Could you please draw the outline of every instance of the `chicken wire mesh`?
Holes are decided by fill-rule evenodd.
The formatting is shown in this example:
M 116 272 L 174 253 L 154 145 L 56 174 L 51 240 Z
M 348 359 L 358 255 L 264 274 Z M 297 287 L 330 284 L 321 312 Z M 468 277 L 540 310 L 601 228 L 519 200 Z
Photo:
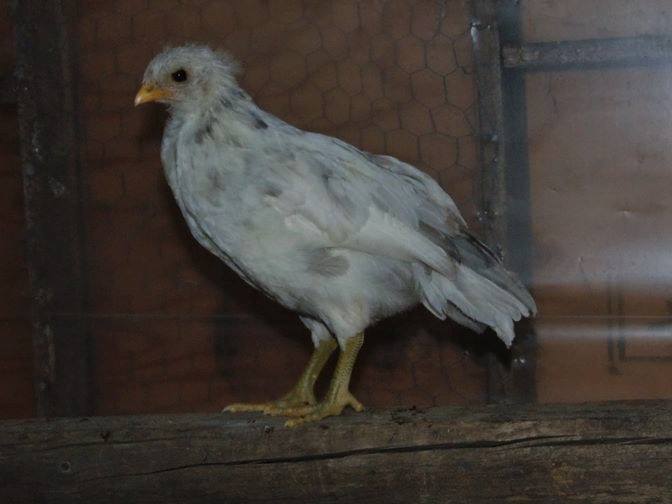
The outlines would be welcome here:
M 285 392 L 294 382 L 311 351 L 307 332 L 296 317 L 247 287 L 191 239 L 164 181 L 158 153 L 165 113 L 159 109 L 134 109 L 132 101 L 147 62 L 164 46 L 196 41 L 229 50 L 243 65 L 241 84 L 261 107 L 298 127 L 335 136 L 371 152 L 393 155 L 428 172 L 453 196 L 469 224 L 479 230 L 478 104 L 472 52 L 471 3 L 465 0 L 267 0 L 225 1 L 81 0 L 76 7 L 77 68 L 84 188 L 82 215 L 86 238 L 88 312 L 83 314 L 92 333 L 96 414 L 217 410 L 231 401 L 270 399 Z M 669 69 L 666 65 L 532 72 L 524 77 L 526 150 L 529 163 L 530 201 L 509 202 L 510 226 L 530 218 L 533 250 L 510 242 L 507 257 L 525 257 L 540 313 L 534 323 L 537 336 L 534 381 L 539 402 L 667 397 L 672 351 L 669 327 L 671 301 L 667 247 L 670 138 Z M 483 338 L 417 310 L 374 327 L 356 369 L 352 388 L 368 407 L 478 403 L 488 401 L 487 351 L 498 347 L 491 333 Z M 554 2 L 541 0 L 519 3 L 523 42 L 534 42 L 669 34 L 672 14 L 664 1 L 590 1 Z M 16 278 L 21 254 L 8 251 L 15 259 L 2 266 L 17 287 L 8 306 L 2 333 L 9 357 L 1 369 L 28 390 L 30 366 L 27 279 Z M 4 215 L 16 215 L 11 236 L 21 236 L 19 157 L 7 165 L 7 200 L 17 204 Z M 31 401 L 17 401 L 10 388 L 0 403 L 4 416 L 31 415 Z M 12 157 L 12 135 L 1 155 Z
M 262 107 L 296 126 L 338 137 L 371 152 L 391 154 L 423 168 L 452 190 L 467 217 L 474 221 L 473 182 L 477 167 L 474 131 L 476 111 L 467 4 L 463 2 L 383 2 L 219 1 L 215 2 L 101 3 L 82 7 L 79 23 L 83 95 L 89 191 L 90 252 L 99 409 L 103 412 L 174 409 L 217 408 L 233 400 L 260 400 L 281 394 L 292 385 L 310 352 L 306 331 L 294 317 L 241 284 L 238 278 L 190 241 L 164 183 L 157 153 L 164 116 L 160 110 L 135 112 L 128 97 L 134 95 L 146 63 L 164 45 L 196 40 L 229 50 L 243 65 L 242 85 Z M 485 369 L 448 340 L 428 334 L 445 331 L 417 312 L 414 323 L 392 323 L 378 329 L 386 338 L 370 337 L 356 377 L 359 396 L 371 406 L 484 401 Z M 380 383 L 397 384 L 382 389 Z

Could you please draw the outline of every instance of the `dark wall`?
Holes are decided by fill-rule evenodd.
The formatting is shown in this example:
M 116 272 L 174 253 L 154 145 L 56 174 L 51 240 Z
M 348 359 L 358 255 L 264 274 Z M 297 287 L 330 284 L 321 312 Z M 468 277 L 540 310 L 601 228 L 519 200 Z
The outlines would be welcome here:
M 0 332 L 0 418 L 33 416 L 31 333 L 29 321 L 28 278 L 24 260 L 23 235 L 24 219 L 16 105 L 0 104 Z M 14 65 L 14 32 L 8 8 L 5 2 L 0 9 L 0 79 L 10 75 Z

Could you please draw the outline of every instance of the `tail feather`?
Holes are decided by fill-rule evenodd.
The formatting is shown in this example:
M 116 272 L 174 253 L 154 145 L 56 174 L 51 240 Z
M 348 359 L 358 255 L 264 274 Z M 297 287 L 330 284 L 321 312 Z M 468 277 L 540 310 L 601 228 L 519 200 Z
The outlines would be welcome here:
M 480 334 L 485 330 L 487 326 L 472 319 L 467 316 L 462 312 L 452 303 L 444 299 L 443 302 L 443 306 L 435 306 L 431 304 L 430 298 L 426 298 L 424 305 L 433 315 L 442 320 L 449 318 L 461 325 L 470 329 Z M 438 295 L 433 299 L 439 299 Z
M 513 322 L 520 320 L 524 316 L 529 316 L 536 308 L 533 301 L 529 303 L 524 303 L 520 296 L 513 293 L 484 276 L 463 265 L 459 265 L 455 277 L 450 279 L 434 271 L 423 285 L 424 297 L 423 304 L 439 318 L 449 317 L 461 324 L 471 328 L 475 327 L 489 326 L 495 331 L 500 339 L 509 347 L 514 339 Z
M 528 308 L 531 315 L 536 314 L 537 309 L 536 304 L 528 291 L 514 274 L 504 268 L 500 260 L 488 247 L 464 229 L 461 234 L 449 238 L 449 253 L 454 259 L 513 295 Z
M 532 296 L 515 275 L 504 268 L 499 258 L 486 246 L 464 228 L 453 234 L 447 234 L 427 224 L 420 227 L 424 235 L 442 248 L 451 259 L 455 266 L 455 274 L 451 275 L 442 274 L 430 266 L 430 273 L 418 265 L 416 274 L 423 293 L 423 305 L 436 316 L 442 319 L 449 317 L 466 327 L 482 329 L 484 325 L 491 327 L 508 347 L 514 339 L 513 323 L 524 317 L 536 314 L 537 308 Z

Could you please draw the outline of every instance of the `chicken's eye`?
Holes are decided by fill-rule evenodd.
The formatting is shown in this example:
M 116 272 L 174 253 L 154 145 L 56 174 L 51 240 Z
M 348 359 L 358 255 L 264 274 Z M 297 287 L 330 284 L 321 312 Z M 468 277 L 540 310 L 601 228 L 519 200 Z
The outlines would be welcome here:
M 187 80 L 187 72 L 183 69 L 179 69 L 171 74 L 172 78 L 175 82 L 183 82 Z

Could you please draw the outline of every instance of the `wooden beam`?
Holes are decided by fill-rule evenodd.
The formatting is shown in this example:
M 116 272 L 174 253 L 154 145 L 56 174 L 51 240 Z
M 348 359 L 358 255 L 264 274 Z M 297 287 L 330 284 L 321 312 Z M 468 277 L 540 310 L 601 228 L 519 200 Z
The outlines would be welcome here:
M 281 419 L 253 415 L 151 416 L 12 421 L 0 422 L 0 498 L 1 502 L 54 504 L 131 502 L 142 504 L 176 502 L 183 504 L 235 503 L 344 502 L 396 503 L 432 502 L 470 504 L 511 502 L 544 503 L 589 502 L 594 504 L 619 502 L 640 503 L 672 501 L 672 402 L 642 402 L 593 405 L 519 406 L 494 405 L 467 409 L 449 408 L 424 411 L 410 410 L 353 414 L 294 429 L 284 428 Z
M 641 36 L 637 37 L 598 39 L 536 43 L 517 45 L 518 44 L 505 45 L 502 50 L 503 62 L 504 67 L 523 70 L 563 70 L 581 68 L 616 66 L 664 64 L 669 64 L 672 60 L 672 38 L 667 36 Z
M 85 267 L 83 226 L 81 222 L 81 187 L 74 57 L 75 45 L 71 21 L 74 17 L 75 0 L 24 0 L 16 3 L 14 15 L 17 40 L 17 94 L 26 219 L 27 257 L 32 295 L 32 314 L 34 326 L 35 386 L 38 415 L 88 415 L 92 409 L 89 335 L 86 323 L 82 318 L 85 302 Z

